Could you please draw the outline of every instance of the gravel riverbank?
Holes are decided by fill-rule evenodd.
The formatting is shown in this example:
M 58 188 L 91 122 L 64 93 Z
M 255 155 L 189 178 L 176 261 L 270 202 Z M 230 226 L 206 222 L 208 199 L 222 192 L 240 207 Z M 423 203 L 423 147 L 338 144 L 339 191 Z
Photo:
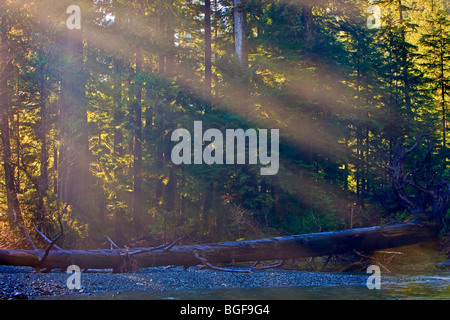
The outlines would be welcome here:
M 70 299 L 72 295 L 85 296 L 105 293 L 118 294 L 129 291 L 145 291 L 196 290 L 242 288 L 273 287 L 312 286 L 326 285 L 330 286 L 345 285 L 365 285 L 368 276 L 363 274 L 359 275 L 347 274 L 318 273 L 295 271 L 273 270 L 256 271 L 252 273 L 234 273 L 209 270 L 201 270 L 197 268 L 191 268 L 187 270 L 180 268 L 167 269 L 161 268 L 142 268 L 139 273 L 116 274 L 103 272 L 90 272 L 81 274 L 81 290 L 68 290 L 67 281 L 69 275 L 63 272 L 35 273 L 33 268 L 17 267 L 1 267 L 0 269 L 0 299 L 31 299 L 41 297 L 65 296 Z
M 89 272 L 81 274 L 81 290 L 68 290 L 67 285 L 68 273 L 55 271 L 44 274 L 36 274 L 33 268 L 0 266 L 0 299 L 6 300 L 11 299 L 36 299 L 47 298 L 87 299 L 97 296 L 119 297 L 127 292 L 134 292 L 153 293 L 183 290 L 194 290 L 256 288 L 303 287 L 325 286 L 329 287 L 344 286 L 350 286 L 365 287 L 369 275 L 362 273 L 358 274 L 336 273 L 326 273 L 280 270 L 273 270 L 255 271 L 251 273 L 234 273 L 192 268 L 184 271 L 182 267 L 169 269 L 161 268 L 142 268 L 139 273 L 130 273 L 116 274 L 109 272 Z M 404 277 L 396 275 L 383 277 L 383 282 L 390 283 L 399 283 L 403 281 L 412 281 L 410 276 Z M 422 279 L 412 279 L 417 282 Z

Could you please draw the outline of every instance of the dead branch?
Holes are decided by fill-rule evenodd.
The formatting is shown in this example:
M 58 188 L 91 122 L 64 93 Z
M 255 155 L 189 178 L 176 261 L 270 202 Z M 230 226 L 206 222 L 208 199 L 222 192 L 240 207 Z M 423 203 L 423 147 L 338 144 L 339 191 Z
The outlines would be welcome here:
M 133 239 L 126 245 L 129 247 L 134 247 L 137 242 L 142 241 L 149 241 L 155 243 L 156 241 L 156 243 L 161 241 L 161 237 L 159 235 L 155 234 L 148 234 L 146 235 L 145 235 L 135 239 Z
M 184 236 L 181 237 L 173 242 L 163 249 L 163 251 L 168 251 L 183 240 L 186 237 Z
M 62 213 L 66 212 L 68 205 L 69 204 L 65 204 L 65 205 L 61 212 L 59 210 L 58 213 L 58 220 L 60 228 L 60 232 L 50 243 L 47 247 L 43 256 L 38 263 L 36 269 L 38 273 L 44 263 L 47 258 L 50 251 L 55 244 L 64 234 L 64 230 L 62 222 L 61 215 Z
M 109 237 L 106 237 L 107 241 L 110 243 L 111 247 L 112 250 L 113 248 L 113 247 L 117 249 L 122 249 L 114 243 Z
M 390 273 L 391 272 L 388 268 L 383 265 L 379 259 L 376 259 L 372 257 L 365 255 L 355 250 L 352 251 L 357 254 L 357 255 L 362 257 L 371 261 L 375 261 L 378 262 L 379 266 L 383 268 L 386 272 Z
M 38 235 L 40 235 L 46 242 L 50 244 L 51 242 L 51 240 L 42 233 L 36 226 L 35 224 L 34 227 L 34 228 Z M 58 246 L 55 244 L 54 243 L 53 247 L 58 250 L 64 250 Z
M 314 259 L 314 257 L 308 257 L 304 259 L 311 270 L 316 270 L 316 267 L 313 261 Z
M 325 268 L 331 259 L 332 257 L 332 255 L 329 255 L 323 265 L 320 271 L 322 272 L 326 269 Z
M 223 268 L 215 266 L 214 266 L 207 261 L 206 259 L 199 256 L 198 253 L 195 253 L 195 257 L 202 262 L 203 266 L 199 268 L 203 269 L 205 268 L 217 271 L 227 272 L 246 273 L 252 273 L 252 271 L 247 269 L 237 269 Z
M 286 261 L 287 260 L 281 260 L 283 261 L 274 262 L 276 263 L 269 264 L 262 266 L 255 265 L 250 267 L 250 269 L 255 270 L 264 270 L 277 268 L 283 266 Z
M 364 265 L 359 261 L 351 263 L 351 264 L 344 267 L 337 271 L 340 272 L 338 273 L 344 272 L 350 269 L 354 268 L 358 268 L 360 270 L 364 269 Z
M 16 210 L 13 210 L 13 214 L 14 216 L 15 222 L 20 229 L 21 229 L 25 236 L 27 240 L 30 245 L 34 250 L 38 250 L 31 237 L 29 233 L 27 228 L 23 224 L 18 221 L 17 215 L 15 211 Z
M 403 255 L 405 253 L 400 252 L 390 251 L 374 251 L 374 253 L 381 254 L 383 254 L 383 258 L 386 262 L 386 266 L 387 265 L 391 262 L 393 258 L 399 255 Z
M 166 248 L 168 244 L 164 244 L 159 246 L 148 248 L 140 249 L 130 252 L 128 252 L 129 248 L 127 247 L 125 247 L 126 251 L 122 251 L 124 252 L 120 254 L 123 255 L 128 255 L 130 256 L 135 255 L 152 251 L 160 250 Z
M 137 260 L 131 255 L 129 253 L 129 248 L 125 246 L 125 252 L 120 254 L 122 260 L 122 264 L 117 268 L 113 268 L 113 272 L 121 273 L 134 272 L 139 272 L 139 264 Z
M 426 133 L 419 136 L 411 147 L 405 151 L 405 146 L 400 143 L 386 152 L 384 156 L 386 164 L 381 163 L 382 166 L 388 170 L 391 178 L 391 186 L 390 190 L 381 190 L 383 194 L 377 195 L 369 195 L 381 202 L 385 207 L 397 210 L 402 208 L 407 210 L 413 215 L 417 216 L 424 215 L 430 220 L 434 220 L 441 227 L 443 226 L 446 213 L 450 206 L 450 191 L 448 181 L 444 179 L 436 183 L 438 175 L 437 171 L 433 168 L 432 161 L 433 142 L 430 137 L 430 134 Z M 405 172 L 406 161 L 409 155 L 417 150 L 425 138 L 428 138 L 425 154 L 419 160 L 414 162 L 413 168 L 409 172 Z
M 186 237 L 183 237 L 185 236 L 181 237 L 170 244 L 165 243 L 165 244 L 158 246 L 149 248 L 139 249 L 136 250 L 131 252 L 128 251 L 129 248 L 125 246 L 126 250 L 127 251 L 122 254 L 130 255 L 130 256 L 139 254 L 152 251 L 159 250 L 163 249 L 163 252 L 168 251 L 176 245 L 182 240 Z

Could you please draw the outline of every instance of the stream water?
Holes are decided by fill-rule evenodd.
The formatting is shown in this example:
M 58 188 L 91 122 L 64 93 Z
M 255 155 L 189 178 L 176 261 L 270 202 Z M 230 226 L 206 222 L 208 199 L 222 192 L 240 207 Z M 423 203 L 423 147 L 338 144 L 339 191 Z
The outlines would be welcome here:
M 120 294 L 100 294 L 89 297 L 91 299 L 128 299 L 139 300 L 162 299 L 199 300 L 203 299 L 218 300 L 222 299 L 231 300 L 352 300 L 407 300 L 411 299 L 430 300 L 450 300 L 450 271 L 422 274 L 404 274 L 387 277 L 381 280 L 381 289 L 368 289 L 365 284 L 345 285 L 331 285 L 327 284 L 310 286 L 256 288 L 222 289 L 187 290 L 160 291 L 146 290 L 121 292 Z

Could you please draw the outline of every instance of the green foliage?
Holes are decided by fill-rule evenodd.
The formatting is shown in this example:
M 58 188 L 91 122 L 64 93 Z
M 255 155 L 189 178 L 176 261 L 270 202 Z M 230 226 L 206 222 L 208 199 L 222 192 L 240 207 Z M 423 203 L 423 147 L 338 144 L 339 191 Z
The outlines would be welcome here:
M 327 231 L 379 223 L 384 212 L 377 204 L 368 202 L 364 194 L 389 184 L 389 175 L 378 166 L 385 149 L 399 141 L 413 141 L 419 133 L 429 130 L 438 143 L 444 140 L 446 130 L 441 118 L 447 116 L 449 39 L 448 13 L 441 8 L 423 18 L 431 10 L 428 2 L 414 8 L 412 1 L 404 1 L 400 8 L 395 1 L 378 1 L 385 13 L 381 30 L 367 30 L 366 2 L 345 1 L 338 7 L 331 1 L 313 5 L 283 1 L 246 1 L 249 67 L 243 69 L 234 56 L 232 1 L 218 0 L 212 4 L 213 66 L 213 99 L 204 99 L 204 49 L 203 1 L 159 1 L 147 2 L 114 0 L 94 2 L 87 6 L 81 50 L 67 55 L 64 28 L 59 11 L 63 4 L 53 9 L 50 1 L 33 2 L 34 6 L 11 6 L 14 28 L 7 30 L 10 49 L 17 53 L 14 58 L 14 74 L 10 80 L 15 92 L 8 115 L 12 127 L 11 148 L 21 205 L 29 224 L 39 223 L 50 235 L 58 231 L 56 215 L 64 199 L 68 174 L 64 169 L 66 152 L 86 149 L 85 156 L 74 157 L 86 162 L 87 173 L 78 183 L 85 196 L 72 199 L 71 210 L 64 218 L 67 246 L 72 246 L 78 237 L 88 241 L 90 235 L 110 236 L 123 243 L 136 236 L 136 224 L 142 227 L 141 233 L 157 233 L 167 240 L 186 234 L 200 241 L 245 238 L 274 234 Z M 280 128 L 280 170 L 277 176 L 261 176 L 258 165 L 175 165 L 170 161 L 171 133 L 179 127 L 191 131 L 195 120 L 203 121 L 204 129 Z M 446 146 L 433 155 L 448 177 Z M 140 199 L 135 200 L 137 176 L 142 182 Z M 45 29 L 39 11 L 49 13 Z M 82 90 L 67 93 L 60 91 L 71 86 Z M 135 217 L 137 202 L 142 208 L 142 216 Z M 137 160 L 143 160 L 140 173 L 135 172 Z M 384 218 L 406 218 L 401 213 Z M 142 145 L 141 152 L 136 151 L 137 138 Z M 82 60 L 83 71 L 75 67 Z M 7 192 L 2 185 L 3 199 Z

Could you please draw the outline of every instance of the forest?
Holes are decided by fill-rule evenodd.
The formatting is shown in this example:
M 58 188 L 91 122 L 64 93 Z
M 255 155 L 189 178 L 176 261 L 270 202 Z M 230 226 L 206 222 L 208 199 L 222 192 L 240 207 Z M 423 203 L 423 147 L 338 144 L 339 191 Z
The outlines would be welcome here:
M 450 94 L 450 19 L 447 1 L 431 0 L 316 0 L 61 0 L 1 0 L 0 7 L 0 129 L 2 165 L 0 169 L 0 248 L 30 249 L 28 237 L 41 248 L 48 246 L 42 235 L 54 240 L 62 228 L 65 232 L 56 245 L 69 249 L 96 249 L 109 240 L 121 247 L 133 240 L 150 239 L 155 245 L 186 237 L 193 243 L 236 241 L 377 226 L 435 212 L 441 197 L 428 189 L 442 190 L 449 176 L 448 125 Z M 224 133 L 230 129 L 279 130 L 279 167 L 276 174 L 262 175 L 265 163 L 236 162 L 223 164 L 175 163 L 170 156 L 175 144 L 171 133 L 182 128 L 194 133 L 194 123 L 201 120 L 204 131 L 213 127 Z M 398 187 L 392 165 L 402 150 L 406 150 L 399 167 L 414 179 Z M 447 197 L 438 217 L 442 235 L 448 232 Z

